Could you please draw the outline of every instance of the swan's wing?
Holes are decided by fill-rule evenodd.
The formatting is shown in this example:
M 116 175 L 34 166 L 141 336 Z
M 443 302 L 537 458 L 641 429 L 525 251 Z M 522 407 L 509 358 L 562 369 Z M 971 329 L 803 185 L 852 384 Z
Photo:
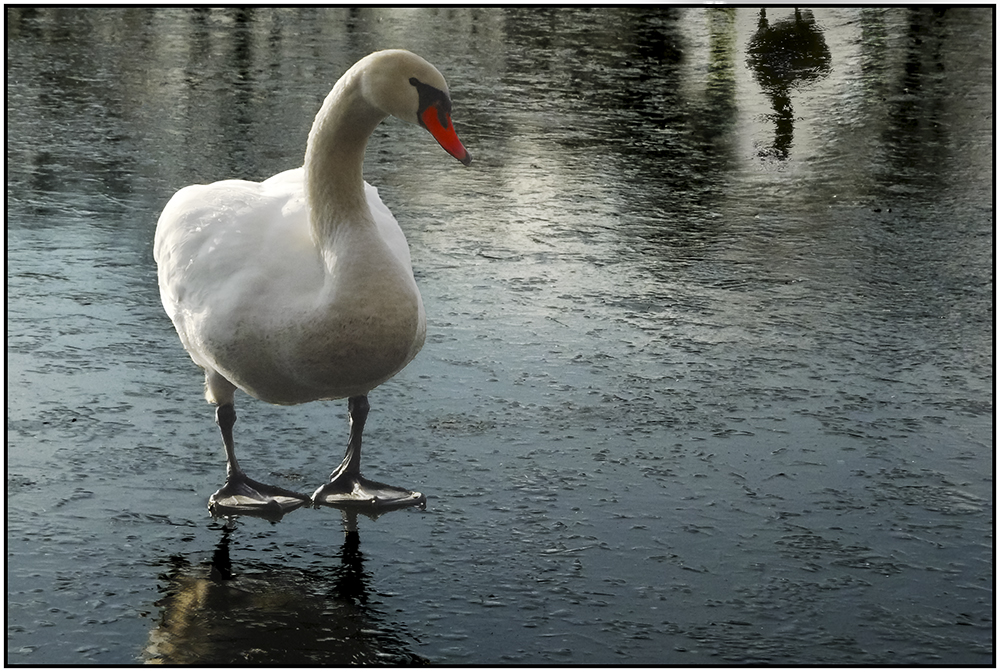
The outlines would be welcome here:
M 198 345 L 215 329 L 232 330 L 251 306 L 265 305 L 286 307 L 305 294 L 304 290 L 322 283 L 322 265 L 311 238 L 302 189 L 302 173 L 301 169 L 279 174 L 262 183 L 234 180 L 185 187 L 176 193 L 164 209 L 157 224 L 154 246 L 162 302 L 191 356 L 204 349 Z

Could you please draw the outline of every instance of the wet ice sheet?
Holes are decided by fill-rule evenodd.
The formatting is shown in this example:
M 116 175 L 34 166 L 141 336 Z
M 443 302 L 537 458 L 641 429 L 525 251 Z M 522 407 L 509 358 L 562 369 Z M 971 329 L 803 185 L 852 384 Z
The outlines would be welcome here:
M 814 13 L 831 54 L 830 73 L 790 92 L 794 115 L 786 158 L 787 127 L 745 59 L 760 18 L 755 10 L 581 11 L 377 10 L 10 12 L 8 89 L 8 658 L 25 663 L 126 663 L 179 651 L 204 651 L 204 660 L 266 661 L 280 646 L 256 639 L 269 623 L 296 621 L 334 661 L 365 655 L 446 663 L 986 663 L 993 658 L 992 64 L 980 45 L 992 43 L 991 24 L 975 11 L 825 9 Z M 249 519 L 227 534 L 203 508 L 224 475 L 222 451 L 200 381 L 158 304 L 150 248 L 155 217 L 174 188 L 221 177 L 263 178 L 299 162 L 310 119 L 330 84 L 354 59 L 387 42 L 409 46 L 442 68 L 453 90 L 457 129 L 477 161 L 463 171 L 417 130 L 387 124 L 372 141 L 366 170 L 407 231 L 430 322 L 426 349 L 400 376 L 373 393 L 365 447 L 369 475 L 426 492 L 429 508 L 361 521 L 359 548 L 348 547 L 337 512 L 300 509 L 275 526 Z M 245 467 L 286 487 L 310 491 L 337 463 L 347 436 L 345 403 L 276 408 L 241 397 L 236 433 Z M 179 614 L 219 626 L 195 642 Z M 342 624 L 357 621 L 359 645 L 344 649 Z

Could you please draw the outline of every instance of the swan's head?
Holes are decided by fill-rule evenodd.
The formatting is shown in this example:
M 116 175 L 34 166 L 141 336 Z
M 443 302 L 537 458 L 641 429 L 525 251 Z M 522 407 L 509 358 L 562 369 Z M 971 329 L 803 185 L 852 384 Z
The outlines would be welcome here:
M 362 73 L 363 94 L 366 100 L 386 114 L 423 127 L 428 130 L 446 151 L 464 164 L 469 165 L 471 157 L 458 138 L 450 117 L 451 102 L 446 81 L 437 69 L 419 56 L 404 50 L 386 50 L 371 54 L 356 65 Z

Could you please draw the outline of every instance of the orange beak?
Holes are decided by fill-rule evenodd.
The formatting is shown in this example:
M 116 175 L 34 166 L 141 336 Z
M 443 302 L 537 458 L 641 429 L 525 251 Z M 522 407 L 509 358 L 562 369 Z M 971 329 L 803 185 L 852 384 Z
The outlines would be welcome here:
M 426 128 L 446 151 L 462 163 L 467 166 L 471 163 L 472 158 L 459 139 L 455 130 L 449 114 L 439 109 L 438 105 L 434 104 L 428 106 L 423 112 L 421 116 L 422 125 Z

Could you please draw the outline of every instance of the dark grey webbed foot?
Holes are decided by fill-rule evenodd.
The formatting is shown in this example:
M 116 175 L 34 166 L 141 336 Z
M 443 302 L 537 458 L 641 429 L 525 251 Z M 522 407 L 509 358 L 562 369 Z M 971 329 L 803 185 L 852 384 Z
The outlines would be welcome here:
M 231 474 L 225 485 L 210 497 L 208 507 L 213 516 L 247 515 L 276 521 L 289 512 L 309 503 L 310 497 L 287 489 L 261 483 L 249 478 L 241 472 L 237 474 Z
M 213 516 L 219 517 L 237 515 L 247 515 L 275 521 L 287 513 L 304 505 L 310 501 L 309 497 L 293 491 L 259 482 L 247 477 L 240 467 L 236 458 L 232 431 L 237 416 L 232 404 L 223 404 L 217 407 L 216 419 L 221 431 L 227 455 L 227 468 L 228 474 L 226 484 L 210 497 L 208 507 Z
M 319 488 L 313 493 L 312 500 L 314 506 L 324 505 L 345 509 L 353 509 L 371 511 L 384 511 L 412 506 L 424 506 L 427 498 L 421 493 L 365 479 L 360 472 L 362 434 L 369 409 L 369 404 L 365 396 L 356 396 L 349 399 L 350 436 L 347 451 L 341 464 L 331 475 L 329 482 Z
M 349 508 L 379 510 L 387 510 L 412 506 L 424 506 L 427 498 L 421 493 L 400 488 L 367 479 L 359 475 L 342 475 L 341 477 L 322 486 L 313 493 L 312 500 L 314 506 L 323 505 L 341 508 Z

